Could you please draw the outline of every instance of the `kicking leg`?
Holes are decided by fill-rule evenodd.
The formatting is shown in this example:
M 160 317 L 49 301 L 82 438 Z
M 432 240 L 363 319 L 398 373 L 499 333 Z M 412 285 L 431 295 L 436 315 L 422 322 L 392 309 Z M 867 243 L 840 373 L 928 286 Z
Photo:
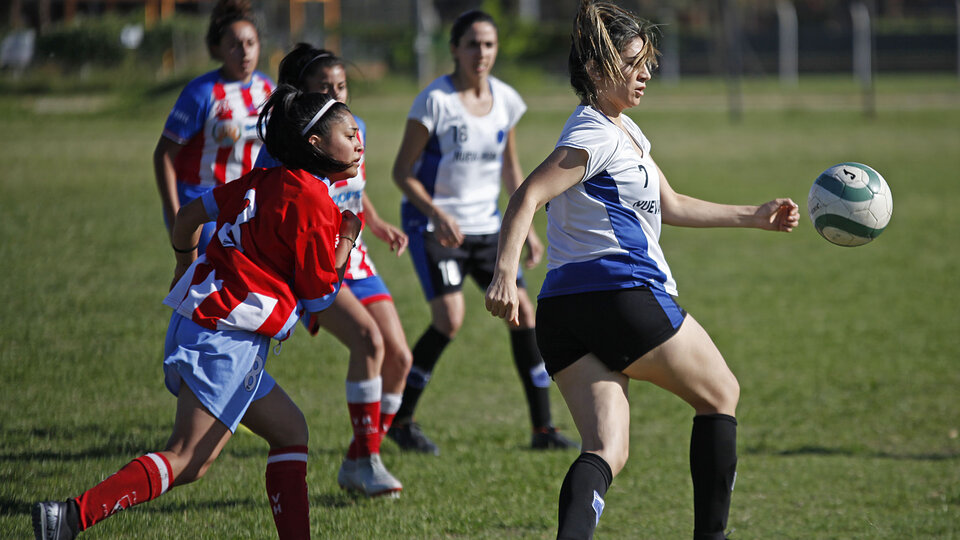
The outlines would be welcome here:
M 624 372 L 631 377 L 649 381 L 670 391 L 688 402 L 696 411 L 692 431 L 690 450 L 690 463 L 694 492 L 694 538 L 700 540 L 723 540 L 728 518 L 731 496 L 736 477 L 736 426 L 735 411 L 739 396 L 738 382 L 707 333 L 689 314 L 678 332 L 672 338 L 629 366 Z

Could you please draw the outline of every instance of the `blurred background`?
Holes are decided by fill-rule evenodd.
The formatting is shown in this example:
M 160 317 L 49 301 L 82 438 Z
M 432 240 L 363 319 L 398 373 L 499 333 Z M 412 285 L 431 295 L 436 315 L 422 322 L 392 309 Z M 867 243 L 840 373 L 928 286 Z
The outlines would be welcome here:
M 663 58 L 659 76 L 674 83 L 684 77 L 721 76 L 732 82 L 744 78 L 773 78 L 785 86 L 796 85 L 800 75 L 848 73 L 866 89 L 876 74 L 933 73 L 960 75 L 959 0 L 625 0 L 617 3 L 661 25 Z M 450 24 L 463 10 L 479 7 L 493 14 L 500 25 L 501 45 L 497 73 L 517 85 L 530 78 L 565 77 L 570 27 L 577 0 L 253 0 L 251 4 L 260 20 L 262 51 L 261 69 L 274 76 L 282 54 L 299 40 L 325 45 L 353 63 L 352 85 L 397 79 L 421 85 L 450 68 L 447 40 Z M 203 39 L 213 2 L 209 0 L 5 0 L 0 11 L 0 66 L 6 91 L 51 90 L 68 81 L 70 88 L 155 82 L 192 76 L 211 66 Z

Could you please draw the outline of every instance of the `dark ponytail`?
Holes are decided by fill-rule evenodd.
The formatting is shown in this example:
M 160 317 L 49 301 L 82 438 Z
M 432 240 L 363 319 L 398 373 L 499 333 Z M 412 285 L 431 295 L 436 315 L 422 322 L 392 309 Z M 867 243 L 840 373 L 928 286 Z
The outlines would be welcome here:
M 256 29 L 259 37 L 259 31 L 256 23 L 252 15 L 249 0 L 219 0 L 212 10 L 210 18 L 210 22 L 206 36 L 205 41 L 211 56 L 215 57 L 214 50 L 219 44 L 222 37 L 227 28 L 232 24 L 239 21 L 245 21 L 250 23 Z
M 329 50 L 316 48 L 307 43 L 299 43 L 280 61 L 278 79 L 278 84 L 288 84 L 296 87 L 301 90 L 306 90 L 304 81 L 321 70 L 337 66 L 344 67 L 344 61 Z
M 315 134 L 324 139 L 330 135 L 332 126 L 353 117 L 347 106 L 334 100 L 329 94 L 304 92 L 288 84 L 281 84 L 273 92 L 263 108 L 258 119 L 257 127 L 258 135 L 264 143 L 269 154 L 291 169 L 303 169 L 315 175 L 326 177 L 333 173 L 343 171 L 349 168 L 351 164 L 333 159 L 325 150 L 317 148 L 308 141 L 310 135 Z M 334 101 L 321 116 L 308 128 L 320 110 L 330 101 Z

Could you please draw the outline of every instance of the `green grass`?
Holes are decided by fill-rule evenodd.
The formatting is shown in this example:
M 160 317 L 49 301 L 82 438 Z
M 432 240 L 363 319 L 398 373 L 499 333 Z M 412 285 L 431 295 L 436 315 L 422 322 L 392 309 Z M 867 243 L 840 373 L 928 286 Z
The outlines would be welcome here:
M 722 202 L 756 202 L 789 195 L 806 211 L 806 192 L 819 171 L 849 159 L 871 164 L 887 178 L 895 198 L 893 221 L 881 237 L 863 248 L 841 249 L 818 237 L 806 219 L 791 236 L 754 231 L 665 229 L 662 244 L 679 283 L 681 304 L 710 332 L 741 382 L 739 470 L 730 523 L 738 539 L 824 539 L 960 538 L 960 450 L 958 406 L 960 326 L 958 285 L 960 202 L 960 89 L 955 80 L 911 78 L 902 84 L 878 81 L 878 113 L 871 119 L 859 112 L 857 87 L 849 80 L 814 80 L 786 93 L 763 81 L 745 84 L 745 113 L 739 122 L 729 121 L 723 84 L 705 81 L 673 88 L 652 83 L 645 103 L 631 113 L 653 142 L 653 154 L 677 191 Z M 169 311 L 160 304 L 173 269 L 151 171 L 150 155 L 177 89 L 162 89 L 134 98 L 99 96 L 87 113 L 63 113 L 56 103 L 11 94 L 0 97 L 0 203 L 0 370 L 4 383 L 0 412 L 0 538 L 28 538 L 31 501 L 76 495 L 142 453 L 162 447 L 170 431 L 175 401 L 163 387 L 159 359 Z M 309 483 L 314 538 L 553 538 L 558 487 L 574 454 L 527 451 L 527 416 L 502 323 L 485 314 L 479 290 L 468 285 L 466 327 L 448 349 L 419 408 L 418 418 L 443 449 L 439 458 L 402 454 L 386 441 L 383 459 L 406 487 L 400 501 L 369 501 L 344 495 L 334 477 L 350 433 L 343 391 L 347 351 L 327 334 L 312 338 L 298 331 L 268 367 L 306 414 L 311 432 Z M 692 411 L 677 398 L 649 385 L 632 383 L 631 459 L 610 490 L 596 539 L 670 539 L 690 537 L 692 507 L 686 455 Z M 265 442 L 239 433 L 204 479 L 106 521 L 86 533 L 84 538 L 271 538 L 275 533 L 263 490 Z M 382 214 L 396 222 L 399 196 L 388 175 L 412 95 L 356 95 L 351 107 L 368 122 L 370 194 Z M 523 169 L 529 172 L 550 150 L 575 99 L 560 83 L 544 96 L 523 88 L 531 108 L 518 129 Z M 429 320 L 410 262 L 373 243 L 374 257 L 394 295 L 409 341 L 415 341 Z M 561 428 L 576 433 L 558 393 L 554 390 L 554 417 Z M 527 273 L 532 291 L 539 289 L 543 266 Z

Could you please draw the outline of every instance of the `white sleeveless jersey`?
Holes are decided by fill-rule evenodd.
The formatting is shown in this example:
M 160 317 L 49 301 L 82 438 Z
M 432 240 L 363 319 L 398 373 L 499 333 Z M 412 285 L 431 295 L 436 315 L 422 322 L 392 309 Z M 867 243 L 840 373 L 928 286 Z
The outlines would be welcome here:
M 526 106 L 519 94 L 508 85 L 493 77 L 488 77 L 494 104 L 489 113 L 481 117 L 474 116 L 467 112 L 457 94 L 451 79 L 448 75 L 436 79 L 415 98 L 408 117 L 423 124 L 431 134 L 422 154 L 414 166 L 413 173 L 423 184 L 435 205 L 455 219 L 462 233 L 474 235 L 496 233 L 500 225 L 500 214 L 497 206 L 501 182 L 502 160 L 508 133 L 514 127 L 526 110 Z M 405 230 L 420 228 L 434 229 L 430 220 L 405 199 L 402 208 L 402 218 Z
M 556 197 L 547 204 L 548 269 L 539 298 L 576 293 L 646 286 L 654 287 L 673 295 L 677 294 L 676 285 L 659 245 L 661 227 L 659 174 L 650 154 L 651 145 L 636 124 L 625 115 L 621 116 L 623 125 L 643 151 L 642 157 L 636 152 L 628 135 L 603 114 L 590 107 L 579 106 L 568 119 L 556 146 L 584 149 L 589 155 L 583 180 Z

